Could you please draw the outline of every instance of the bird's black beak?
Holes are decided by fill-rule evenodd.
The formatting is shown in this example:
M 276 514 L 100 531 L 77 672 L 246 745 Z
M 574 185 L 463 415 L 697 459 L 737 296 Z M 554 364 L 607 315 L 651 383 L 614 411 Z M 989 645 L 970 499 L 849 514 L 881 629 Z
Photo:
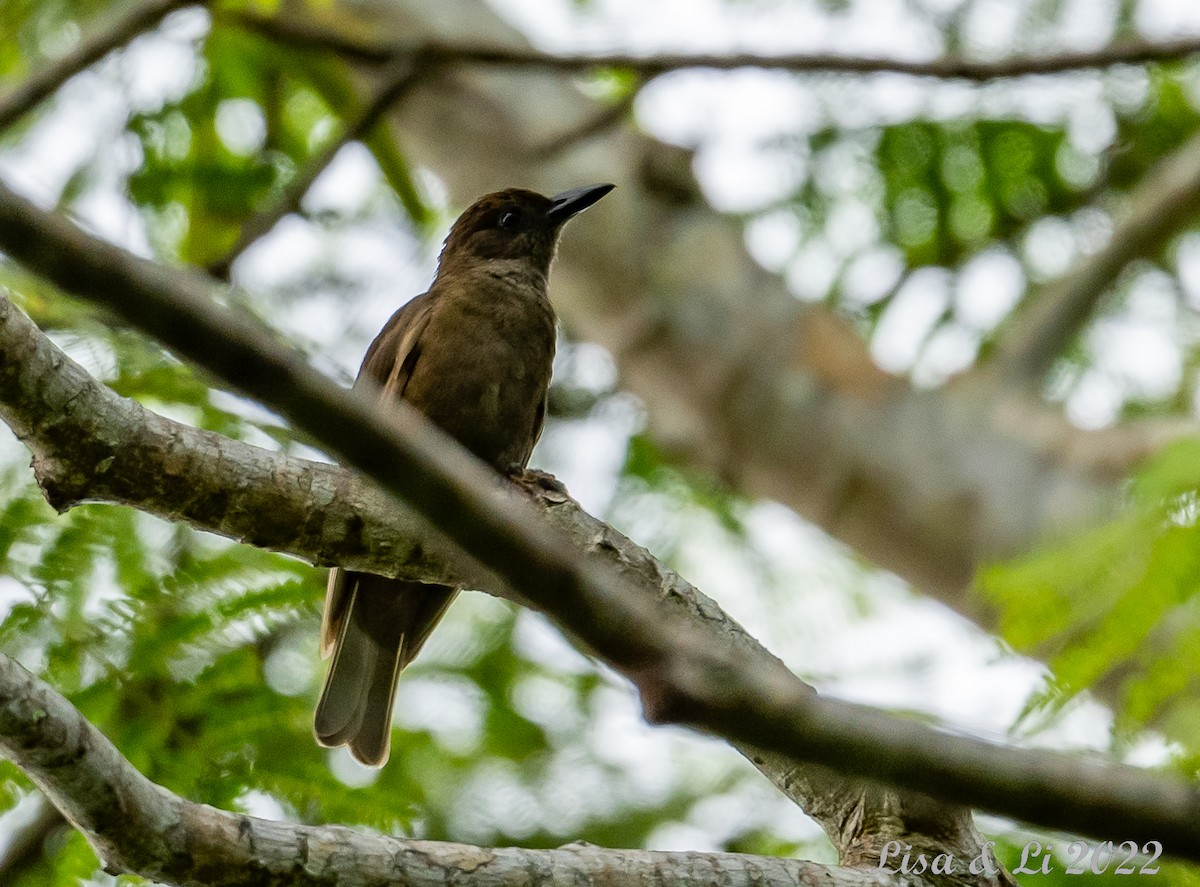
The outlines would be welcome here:
M 586 186 L 563 192 L 554 196 L 550 207 L 546 214 L 547 219 L 556 224 L 560 224 L 591 206 L 597 202 L 614 188 L 613 184 L 606 183 Z

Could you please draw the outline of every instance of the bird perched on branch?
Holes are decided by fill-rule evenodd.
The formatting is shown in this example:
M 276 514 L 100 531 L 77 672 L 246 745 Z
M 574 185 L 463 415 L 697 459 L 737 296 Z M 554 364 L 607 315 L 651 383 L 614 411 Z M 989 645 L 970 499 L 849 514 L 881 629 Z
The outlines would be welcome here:
M 511 189 L 484 196 L 458 217 L 445 242 L 432 288 L 398 309 L 369 347 L 354 387 L 376 387 L 382 407 L 398 399 L 407 401 L 473 453 L 499 471 L 514 476 L 522 472 L 542 429 L 555 347 L 555 316 L 548 298 L 547 279 L 561 229 L 567 220 L 600 200 L 614 185 L 600 183 L 548 197 L 527 190 Z M 355 758 L 366 765 L 381 766 L 389 755 L 393 700 L 399 672 L 411 662 L 457 593 L 454 587 L 393 579 L 335 568 L 330 573 L 322 626 L 321 651 L 332 660 L 314 718 L 317 741 L 328 747 L 348 745 Z

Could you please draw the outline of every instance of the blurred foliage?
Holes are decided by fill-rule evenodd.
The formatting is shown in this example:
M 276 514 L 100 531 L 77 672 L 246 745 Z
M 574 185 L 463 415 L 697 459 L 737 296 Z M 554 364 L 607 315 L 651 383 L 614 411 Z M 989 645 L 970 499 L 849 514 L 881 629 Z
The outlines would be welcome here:
M 1148 726 L 1175 745 L 1177 767 L 1191 777 L 1200 766 L 1200 709 L 1195 702 L 1200 673 L 1200 439 L 1187 439 L 1166 447 L 1148 463 L 1131 485 L 1128 507 L 1112 522 L 1063 540 L 1012 563 L 994 566 L 980 576 L 981 587 L 1001 611 L 1001 633 L 1015 648 L 1049 662 L 1045 688 L 1029 701 L 1022 720 L 1026 727 L 1045 723 L 1085 690 L 1105 685 L 1117 701 L 1115 739 L 1118 749 L 1136 740 Z
M 924 121 L 886 127 L 880 133 L 873 160 L 884 179 L 883 210 L 887 223 L 888 239 L 903 248 L 906 266 L 937 265 L 956 266 L 987 242 L 1011 238 L 1032 220 L 1045 214 L 1067 212 L 1083 203 L 1079 195 L 1062 180 L 1055 165 L 1066 140 L 1064 132 L 1011 120 L 973 120 L 941 125 Z
M 262 810 L 303 822 L 342 822 L 437 839 L 550 848 L 577 839 L 615 847 L 645 846 L 668 829 L 714 818 L 702 805 L 722 793 L 779 798 L 730 753 L 719 767 L 674 736 L 666 775 L 620 757 L 610 713 L 630 703 L 625 688 L 574 653 L 536 618 L 480 595 L 465 595 L 401 684 L 392 762 L 375 774 L 316 747 L 309 723 L 319 675 L 315 634 L 324 577 L 307 566 L 117 508 L 85 505 L 59 517 L 45 505 L 29 477 L 26 452 L 6 441 L 0 462 L 0 646 L 60 689 L 149 777 L 194 800 L 234 809 Z M 1067 251 L 1082 252 L 1097 211 L 1111 214 L 1154 164 L 1200 127 L 1196 65 L 1179 64 L 1101 74 L 1100 104 L 1113 125 L 1105 138 L 1083 138 L 1070 117 L 1034 120 L 1013 103 L 977 101 L 948 113 L 931 102 L 867 125 L 841 118 L 845 97 L 830 89 L 820 126 L 778 140 L 803 171 L 793 190 L 769 208 L 797 221 L 796 276 L 813 279 L 797 258 L 814 247 L 834 264 L 819 297 L 856 316 L 871 336 L 913 271 L 942 268 L 952 281 L 986 252 L 1013 257 L 1025 281 L 1046 277 L 1028 247 L 1052 224 L 1069 231 Z M 360 114 L 363 102 L 353 72 L 325 54 L 276 45 L 220 15 L 183 40 L 195 64 L 190 80 L 145 98 L 118 64 L 103 63 L 98 76 L 129 105 L 115 132 L 67 171 L 53 200 L 70 212 L 113 184 L 143 228 L 148 248 L 166 262 L 203 266 L 225 255 L 245 221 L 280 197 L 299 170 Z M 1131 743 L 1150 725 L 1178 744 L 1177 766 L 1190 774 L 1200 761 L 1200 711 L 1194 705 L 1200 649 L 1195 588 L 1200 575 L 1200 444 L 1180 444 L 1146 468 L 1121 519 L 1014 564 L 995 566 L 981 580 L 1003 615 L 1003 635 L 1014 647 L 1047 659 L 1055 675 L 1029 707 L 1022 728 L 1032 731 L 1089 686 L 1118 686 L 1117 744 Z M 2 262 L 0 281 L 19 293 L 22 307 L 73 356 L 118 392 L 181 420 L 263 446 L 300 452 L 300 443 L 279 420 L 225 392 L 159 348 Z M 774 580 L 747 540 L 746 507 L 717 480 L 690 473 L 639 433 L 632 433 L 607 516 L 670 563 L 680 562 L 696 526 L 713 527 L 765 589 Z M 2 0 L 0 9 L 0 89 L 15 84 L 126 7 L 108 0 Z M 394 133 L 378 126 L 364 139 L 382 183 L 361 207 L 309 220 L 329 244 L 343 229 L 365 237 L 381 218 L 419 239 L 440 219 Z M 317 301 L 361 298 L 363 282 L 317 256 L 299 279 L 239 298 L 257 315 L 285 318 Z M 555 378 L 549 432 L 602 418 L 615 388 L 566 361 Z M 96 859 L 77 832 L 56 833 L 14 887 L 73 884 L 96 875 Z M 721 823 L 719 845 L 739 852 L 821 854 L 780 830 L 764 801 L 740 822 Z M 974 1 L 908 0 L 908 8 L 938 28 L 949 52 L 966 46 Z M 1021 7 L 1018 50 L 1041 46 L 1065 9 L 1062 0 L 1032 0 Z M 958 301 L 949 298 L 923 336 L 964 327 L 983 350 L 999 322 L 970 326 Z M 1129 395 L 1123 410 L 1150 413 L 1184 405 L 1199 362 L 1192 353 L 1180 388 L 1166 397 Z M 603 100 L 619 103 L 642 85 L 626 71 L 600 71 L 587 84 Z M 897 260 L 895 281 L 877 273 L 866 296 L 854 286 L 856 264 L 880 250 Z M 0 761 L 0 817 L 32 789 L 15 768 Z M 53 102 L 0 136 L 0 150 L 13 150 L 54 108 Z M 1093 355 L 1079 346 L 1063 360 L 1064 398 Z M 1137 3 L 1123 0 L 1113 14 L 1117 37 L 1131 36 Z M 855 0 L 816 0 L 834 22 L 850 21 Z M 1009 834 L 1000 855 L 1015 867 L 1024 840 Z M 1169 249 L 1149 263 L 1156 271 L 1175 274 Z M 275 3 L 229 1 L 219 8 L 269 10 Z M 592 0 L 573 0 L 580 16 L 594 11 Z M 1170 883 L 1189 883 L 1190 870 L 1176 869 Z
M 646 434 L 636 434 L 629 441 L 623 473 L 625 493 L 621 506 L 632 511 L 639 510 L 638 493 L 649 493 L 662 500 L 672 502 L 675 508 L 697 508 L 738 541 L 745 541 L 745 528 L 741 514 L 746 504 L 744 499 L 731 493 L 730 489 L 718 479 L 678 465 L 671 455 L 663 452 Z M 646 526 L 645 531 L 634 534 L 641 544 L 655 550 L 661 557 L 665 553 L 651 541 L 655 535 L 651 526 Z M 668 544 L 674 534 L 668 531 L 668 535 L 660 540 L 660 545 Z M 669 561 L 672 557 L 668 552 L 664 557 Z
M 0 625 L 0 649 L 26 663 L 65 694 L 147 777 L 188 798 L 228 809 L 246 809 L 256 796 L 274 799 L 286 817 L 305 822 L 358 823 L 398 834 L 550 848 L 578 838 L 609 846 L 638 846 L 665 821 L 684 820 L 696 800 L 748 777 L 736 768 L 711 779 L 675 780 L 646 794 L 589 734 L 601 697 L 619 691 L 575 655 L 560 670 L 522 654 L 514 641 L 519 615 L 509 606 L 475 595 L 461 601 L 423 658 L 404 675 L 391 764 L 375 775 L 316 746 L 311 737 L 311 714 L 318 676 L 315 636 L 324 577 L 304 564 L 213 538 L 120 508 L 86 505 L 59 517 L 47 506 L 21 466 L 7 472 L 0 483 L 0 589 L 16 598 Z M 96 863 L 85 843 L 73 836 L 20 879 L 21 886 L 55 885 L 92 872 Z M 31 786 L 14 768 L 0 766 L 0 812 L 18 802 Z
M 945 114 L 923 106 L 909 119 L 867 127 L 842 124 L 837 92 L 831 92 L 823 117 L 828 123 L 800 136 L 780 136 L 776 147 L 802 158 L 800 177 L 785 200 L 765 206 L 765 219 L 786 213 L 794 217 L 795 243 L 783 266 L 806 298 L 821 299 L 860 319 L 865 336 L 872 337 L 914 273 L 927 268 L 944 272 L 949 294 L 978 257 L 999 254 L 1016 260 L 1021 291 L 1064 273 L 1075 258 L 1095 250 L 1112 218 L 1121 215 L 1124 200 L 1152 167 L 1200 128 L 1200 69 L 1193 61 L 1139 69 L 1116 69 L 1099 81 L 1096 101 L 1054 120 L 1028 121 L 1019 110 L 1000 117 L 973 104 L 969 113 Z M 969 365 L 974 354 L 986 355 L 1005 314 L 979 321 L 967 299 L 945 296 L 940 311 L 916 330 L 922 341 L 904 371 L 921 365 L 941 336 L 972 350 L 949 369 L 932 373 L 937 381 Z M 1122 389 L 1120 415 L 1175 412 L 1196 383 L 1194 331 L 1181 326 L 1176 335 L 1184 349 L 1185 385 L 1169 392 Z M 1067 400 L 1080 384 L 1093 355 L 1078 346 L 1063 356 L 1053 396 Z M 1144 282 L 1127 273 L 1097 320 L 1116 312 Z M 1172 243 L 1167 243 L 1146 265 L 1176 275 Z M 1029 4 L 1030 22 L 1062 14 L 1050 4 Z
M 1032 833 L 1017 832 L 998 841 L 995 849 L 997 857 L 1011 872 L 1025 868 L 1017 877 L 1020 881 L 1036 879 L 1038 884 L 1066 887 L 1079 882 L 1083 877 L 1089 883 L 1109 887 L 1126 883 L 1130 874 L 1161 879 L 1178 887 L 1196 887 L 1200 880 L 1195 868 L 1160 857 L 1153 862 L 1149 862 L 1152 851 L 1129 858 L 1133 848 L 1112 842 L 1076 842 L 1072 838 L 1060 835 L 1051 837 Z
M 358 108 L 347 74 L 328 59 L 299 53 L 235 28 L 215 26 L 202 45 L 202 76 L 188 95 L 153 112 L 133 115 L 128 126 L 141 145 L 144 161 L 129 179 L 130 198 L 152 218 L 157 250 L 202 267 L 220 260 L 233 245 L 244 221 L 279 197 L 300 166 L 348 125 Z M 434 217 L 421 198 L 404 157 L 383 129 L 367 137 L 383 173 L 414 224 L 424 229 Z

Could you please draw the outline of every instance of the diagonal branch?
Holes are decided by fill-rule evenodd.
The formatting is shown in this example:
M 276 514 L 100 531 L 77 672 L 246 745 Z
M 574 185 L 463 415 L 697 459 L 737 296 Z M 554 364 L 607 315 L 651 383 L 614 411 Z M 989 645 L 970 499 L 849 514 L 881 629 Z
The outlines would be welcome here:
M 375 93 L 357 116 L 345 126 L 341 134 L 306 162 L 275 201 L 244 224 L 235 243 L 225 256 L 210 265 L 207 271 L 218 279 L 227 280 L 233 263 L 254 242 L 265 235 L 285 216 L 298 209 L 304 196 L 345 145 L 365 137 L 377 123 L 381 117 L 407 94 L 420 78 L 423 68 L 411 57 L 399 57 Z
M 344 391 L 314 370 L 293 350 L 267 336 L 242 314 L 219 306 L 209 283 L 198 276 L 157 265 L 91 236 L 0 186 L 0 245 L 16 260 L 74 294 L 106 307 L 277 412 L 418 511 L 474 560 L 520 593 L 524 602 L 548 615 L 569 636 L 580 639 L 639 688 L 647 718 L 655 723 L 676 723 L 835 770 L 1045 825 L 1120 840 L 1158 840 L 1171 853 L 1200 860 L 1200 790 L 1179 780 L 1131 768 L 1051 753 L 1021 750 L 932 730 L 923 724 L 855 705 L 820 699 L 782 667 L 769 665 L 724 642 L 716 645 L 700 625 L 667 613 L 618 571 L 604 569 L 543 520 L 530 504 L 498 491 L 492 474 L 414 410 L 397 408 L 380 416 L 366 397 Z
M 528 68 L 574 73 L 610 68 L 628 70 L 647 78 L 682 69 L 701 68 L 721 70 L 755 68 L 803 73 L 836 73 L 859 74 L 892 73 L 924 77 L 981 82 L 1026 76 L 1053 74 L 1121 65 L 1176 61 L 1200 52 L 1200 37 L 1161 42 L 1129 41 L 1086 52 L 1065 52 L 1052 55 L 1022 56 L 991 62 L 945 57 L 925 62 L 883 58 L 811 53 L 770 55 L 746 53 L 724 54 L 682 54 L 662 53 L 651 56 L 622 53 L 586 54 L 551 54 L 532 49 L 433 42 L 360 41 L 296 20 L 240 12 L 231 14 L 233 20 L 268 37 L 312 49 L 326 49 L 359 63 L 380 64 L 401 56 L 418 56 L 432 62 L 493 67 Z
M 15 123 L 72 77 L 140 34 L 157 26 L 165 16 L 176 9 L 202 4 L 206 0 L 148 0 L 114 23 L 107 29 L 92 35 L 54 63 L 37 69 L 30 77 L 11 91 L 0 97 L 0 131 Z
M 1096 307 L 1125 267 L 1136 259 L 1155 253 L 1172 237 L 1194 221 L 1200 205 L 1200 131 L 1155 166 L 1130 195 L 1128 216 L 1117 226 L 1106 246 L 1080 263 L 1061 280 L 1047 288 L 1027 310 L 1018 313 L 1000 339 L 994 358 L 1001 372 L 1014 379 L 1036 384 L 1088 321 Z
M 520 595 L 461 556 L 423 521 L 358 474 L 333 465 L 292 458 L 167 420 L 116 394 L 67 357 L 11 301 L 0 299 L 0 415 L 34 454 L 33 469 L 47 499 L 60 510 L 95 500 L 126 505 L 251 544 L 321 563 L 334 563 L 383 574 L 480 587 L 518 600 Z M 886 792 L 861 783 L 849 783 L 788 757 L 742 745 L 740 749 L 778 789 L 808 812 L 827 831 L 845 865 L 877 858 L 887 841 L 903 840 L 933 854 L 952 846 L 959 856 L 979 853 L 980 839 L 964 811 L 932 808 L 925 799 Z M 781 663 L 711 600 L 621 534 L 584 512 L 573 500 L 544 493 L 536 501 L 544 517 L 568 536 L 577 550 L 638 588 L 640 596 L 704 627 L 713 645 L 731 644 L 769 671 Z M 870 818 L 851 815 L 858 810 L 872 810 Z
M 350 885 L 492 883 L 518 887 L 562 884 L 652 883 L 661 887 L 689 887 L 701 871 L 707 884 L 743 887 L 765 883 L 821 883 L 839 887 L 883 887 L 900 884 L 900 876 L 876 869 L 838 868 L 795 859 L 711 853 L 610 850 L 586 844 L 570 845 L 555 850 L 489 849 L 451 843 L 397 839 L 333 826 L 316 827 L 264 820 L 193 803 L 148 780 L 62 696 L 0 652 L 0 754 L 10 758 L 28 774 L 90 842 L 108 873 L 132 873 L 165 884 L 261 885 L 285 883 L 296 887 Z
M 560 134 L 554 136 L 531 150 L 531 157 L 536 161 L 546 161 L 606 132 L 631 118 L 636 99 L 643 83 L 639 82 L 624 95 L 606 107 L 602 108 L 590 118 Z

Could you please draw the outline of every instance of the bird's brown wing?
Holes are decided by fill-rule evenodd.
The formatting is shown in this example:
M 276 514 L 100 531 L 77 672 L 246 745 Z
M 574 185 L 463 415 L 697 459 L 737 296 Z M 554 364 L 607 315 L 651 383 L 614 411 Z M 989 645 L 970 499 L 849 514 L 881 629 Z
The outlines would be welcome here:
M 381 766 L 388 757 L 396 683 L 401 670 L 413 659 L 457 593 L 454 587 L 393 579 L 336 568 L 330 572 L 322 629 L 322 653 L 334 655 L 316 711 L 314 726 L 319 743 L 329 746 L 348 745 L 353 756 L 366 765 Z M 384 406 L 402 398 L 421 352 L 421 336 L 427 327 L 434 300 L 424 294 L 399 310 L 376 338 L 365 357 L 356 385 L 372 383 L 379 387 L 380 403 Z
M 419 340 L 428 324 L 435 301 L 429 292 L 411 300 L 394 313 L 369 347 L 359 371 L 355 388 L 369 380 L 382 387 L 381 398 L 398 399 L 404 397 L 404 390 L 420 352 Z
M 378 388 L 381 404 L 401 398 L 419 354 L 419 339 L 428 323 L 432 301 L 427 293 L 411 300 L 395 312 L 368 348 L 355 383 L 355 388 L 372 384 Z M 326 659 L 333 651 L 352 589 L 347 587 L 345 569 L 335 568 L 330 571 L 322 621 L 320 648 L 321 656 Z

